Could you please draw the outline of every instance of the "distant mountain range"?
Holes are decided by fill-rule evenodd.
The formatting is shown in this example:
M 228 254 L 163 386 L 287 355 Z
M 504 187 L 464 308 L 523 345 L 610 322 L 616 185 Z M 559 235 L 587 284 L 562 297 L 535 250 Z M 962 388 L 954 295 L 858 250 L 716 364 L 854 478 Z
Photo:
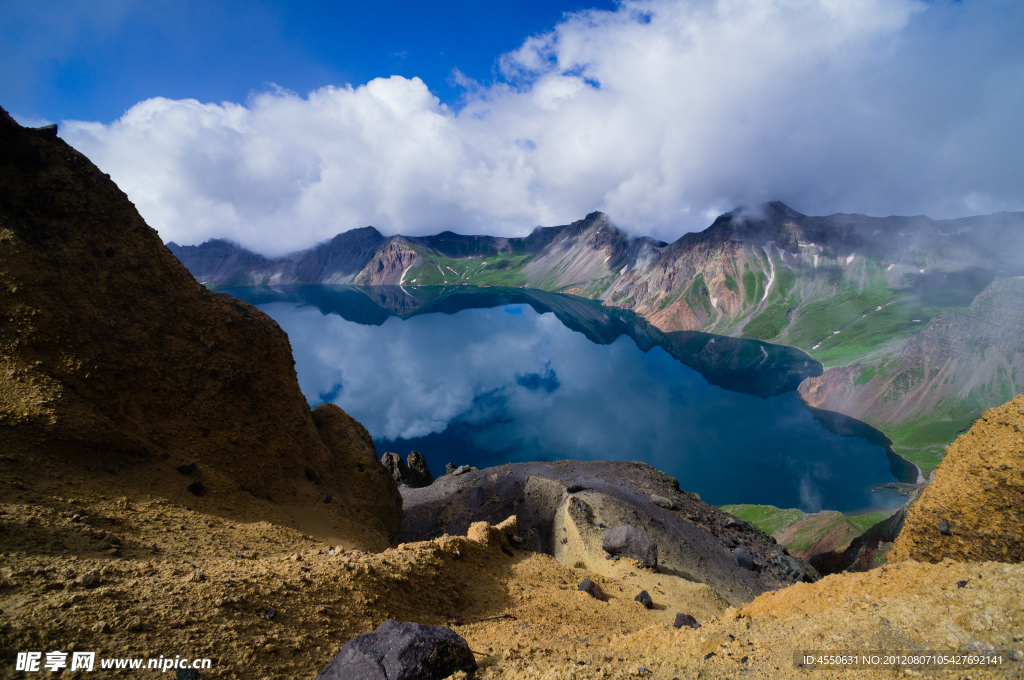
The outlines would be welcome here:
M 896 450 L 928 472 L 942 456 L 942 447 L 982 412 L 1024 391 L 1024 212 L 935 221 L 925 216 L 876 218 L 852 213 L 813 218 L 774 202 L 721 215 L 703 232 L 687 234 L 671 244 L 626 234 L 599 212 L 568 225 L 535 229 L 527 238 L 458 235 L 449 231 L 428 237 L 384 236 L 371 226 L 348 231 L 310 249 L 275 258 L 261 256 L 228 241 L 212 240 L 197 246 L 167 245 L 195 277 L 209 287 L 312 284 L 435 286 L 469 285 L 524 287 L 576 295 L 635 312 L 663 331 L 702 331 L 799 347 L 828 367 L 822 376 L 804 381 L 800 392 L 811 405 L 860 418 L 892 437 Z

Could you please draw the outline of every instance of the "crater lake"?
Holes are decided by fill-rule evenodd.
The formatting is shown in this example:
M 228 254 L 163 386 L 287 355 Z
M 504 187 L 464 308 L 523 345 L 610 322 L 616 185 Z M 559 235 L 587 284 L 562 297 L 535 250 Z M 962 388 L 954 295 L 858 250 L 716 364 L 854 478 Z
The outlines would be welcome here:
M 435 477 L 444 474 L 446 462 L 483 468 L 510 462 L 561 459 L 642 461 L 677 478 L 681 487 L 716 505 L 731 503 L 767 504 L 813 512 L 826 508 L 849 513 L 898 507 L 905 499 L 890 490 L 875 490 L 884 483 L 916 480 L 917 469 L 891 453 L 882 434 L 852 418 L 807 408 L 794 390 L 805 377 L 821 374 L 821 366 L 800 350 L 760 342 L 692 332 L 663 333 L 634 314 L 585 299 L 534 290 L 465 287 L 317 286 L 221 288 L 266 312 L 290 335 L 299 383 L 312 407 L 333 401 L 370 430 L 379 455 L 393 450 L 404 458 L 412 449 L 423 453 Z

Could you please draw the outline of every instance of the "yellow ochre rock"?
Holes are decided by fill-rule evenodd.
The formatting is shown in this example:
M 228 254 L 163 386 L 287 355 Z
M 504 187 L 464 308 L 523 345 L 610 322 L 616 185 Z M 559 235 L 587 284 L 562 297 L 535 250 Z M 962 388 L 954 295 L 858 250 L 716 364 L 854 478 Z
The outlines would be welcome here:
M 923 491 L 919 500 L 910 508 L 903 528 L 895 542 L 889 561 L 913 560 L 935 562 L 948 558 L 960 561 L 1024 562 L 1024 418 L 1024 393 L 1003 405 L 986 411 L 969 430 L 948 447 L 946 456 L 936 471 L 934 481 Z

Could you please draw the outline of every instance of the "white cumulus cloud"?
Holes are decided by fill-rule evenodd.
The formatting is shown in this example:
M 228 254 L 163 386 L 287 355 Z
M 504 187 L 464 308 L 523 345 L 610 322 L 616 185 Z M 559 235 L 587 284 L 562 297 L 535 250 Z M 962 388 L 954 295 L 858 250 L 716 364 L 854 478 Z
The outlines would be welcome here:
M 324 87 L 305 96 L 282 90 L 254 94 L 245 104 L 155 98 L 140 102 L 113 123 L 64 121 L 60 134 L 113 176 L 164 239 L 186 244 L 223 236 L 270 255 L 301 248 L 345 230 L 371 224 L 385 233 L 425 234 L 450 229 L 464 233 L 523 234 L 536 226 L 565 223 L 602 209 L 624 228 L 669 239 L 707 225 L 709 216 L 739 205 L 779 199 L 806 213 L 930 214 L 933 218 L 1024 208 L 1024 87 L 1024 4 L 1016 2 L 961 3 L 906 0 L 626 0 L 614 11 L 587 11 L 569 15 L 549 33 L 527 38 L 519 49 L 499 58 L 501 78 L 483 85 L 466 81 L 466 101 L 456 110 L 442 105 L 419 78 L 384 77 L 356 87 Z

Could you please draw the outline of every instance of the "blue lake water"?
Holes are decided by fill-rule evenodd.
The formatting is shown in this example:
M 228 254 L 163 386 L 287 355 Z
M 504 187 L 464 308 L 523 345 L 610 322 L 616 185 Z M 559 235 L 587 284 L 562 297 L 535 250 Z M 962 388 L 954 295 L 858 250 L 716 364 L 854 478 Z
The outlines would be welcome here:
M 641 460 L 679 479 L 682 489 L 699 493 L 708 503 L 763 503 L 812 511 L 832 509 L 848 512 L 897 507 L 904 499 L 892 492 L 873 489 L 908 473 L 872 436 L 842 436 L 827 428 L 801 401 L 793 389 L 802 378 L 764 372 L 765 360 L 776 355 L 772 346 L 697 334 L 661 334 L 635 318 L 624 331 L 622 313 L 612 319 L 597 304 L 570 299 L 564 309 L 558 296 L 547 294 L 542 302 L 501 303 L 519 298 L 460 292 L 457 299 L 442 294 L 340 287 L 296 287 L 276 289 L 228 289 L 229 293 L 253 303 L 277 321 L 290 337 L 300 385 L 311 406 L 333 401 L 368 428 L 380 453 L 421 451 L 437 476 L 448 462 L 484 467 L 515 461 L 573 459 Z M 722 376 L 715 365 L 721 355 L 708 350 L 730 343 L 750 357 L 742 371 Z M 690 362 L 690 345 L 700 347 L 704 363 Z

